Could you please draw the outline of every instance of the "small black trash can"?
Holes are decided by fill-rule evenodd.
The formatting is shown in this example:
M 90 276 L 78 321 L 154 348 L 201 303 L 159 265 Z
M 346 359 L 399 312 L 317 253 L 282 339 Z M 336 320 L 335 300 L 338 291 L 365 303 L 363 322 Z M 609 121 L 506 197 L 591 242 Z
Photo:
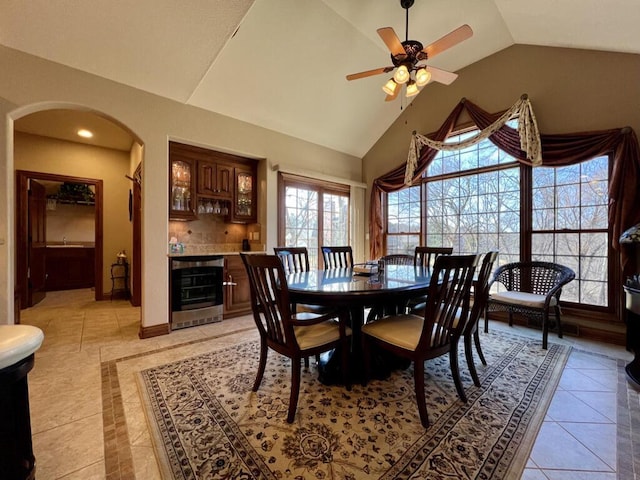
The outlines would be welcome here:
M 627 339 L 627 349 L 634 352 L 634 359 L 626 367 L 626 372 L 630 379 L 640 386 L 640 290 L 626 285 L 624 286 L 626 301 L 626 311 Z

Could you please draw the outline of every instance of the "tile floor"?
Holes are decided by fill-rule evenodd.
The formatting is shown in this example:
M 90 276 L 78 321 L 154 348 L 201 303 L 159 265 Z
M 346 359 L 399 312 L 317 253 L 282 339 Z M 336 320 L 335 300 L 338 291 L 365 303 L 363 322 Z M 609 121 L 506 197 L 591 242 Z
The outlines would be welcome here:
M 159 475 L 141 406 L 134 374 L 141 366 L 165 363 L 186 353 L 195 354 L 220 344 L 237 342 L 239 337 L 255 337 L 251 318 L 247 317 L 173 332 L 169 335 L 142 340 L 137 338 L 140 312 L 124 301 L 93 302 L 90 289 L 65 292 L 51 292 L 39 306 L 22 311 L 22 323 L 34 325 L 44 330 L 45 340 L 36 357 L 35 367 L 29 376 L 32 428 L 38 480 L 59 479 L 158 479 Z M 574 347 L 531 453 L 522 478 L 528 480 L 604 480 L 640 478 L 639 441 L 640 407 L 639 392 L 628 385 L 623 367 L 632 357 L 624 348 L 567 337 L 563 341 L 551 336 L 550 341 L 567 343 Z M 514 326 L 511 330 L 523 335 L 539 336 L 539 332 Z M 492 322 L 490 329 L 510 329 L 506 325 Z

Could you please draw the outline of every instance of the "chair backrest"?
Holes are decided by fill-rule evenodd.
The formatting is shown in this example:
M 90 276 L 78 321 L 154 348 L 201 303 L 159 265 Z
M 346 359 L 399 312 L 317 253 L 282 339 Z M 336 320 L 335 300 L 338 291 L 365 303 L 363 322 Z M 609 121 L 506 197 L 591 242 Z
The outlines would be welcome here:
M 407 265 L 411 266 L 414 265 L 414 257 L 410 255 L 402 254 L 392 254 L 381 257 L 381 259 L 385 265 Z
M 324 269 L 345 268 L 353 267 L 353 255 L 351 246 L 322 246 L 321 249 L 323 257 Z
M 274 253 L 280 258 L 286 274 L 310 271 L 309 262 L 308 251 L 306 247 L 274 247 Z
M 417 348 L 421 350 L 447 348 L 453 339 L 460 336 L 465 323 L 459 321 L 455 318 L 460 314 L 460 318 L 467 318 L 470 301 L 470 292 L 476 265 L 478 261 L 478 255 L 440 255 L 436 260 L 433 268 L 425 305 L 423 330 Z
M 485 310 L 489 295 L 489 282 L 498 253 L 497 251 L 489 251 L 484 256 L 478 273 L 475 280 L 474 285 L 473 305 L 469 314 L 469 318 L 465 328 L 465 332 L 473 332 L 475 325 L 478 321 L 481 315 Z
M 254 320 L 261 336 L 266 339 L 270 345 L 281 353 L 286 354 L 299 348 L 293 330 L 291 319 L 292 314 L 289 299 L 289 295 L 285 272 L 281 260 L 277 255 L 249 254 L 240 253 L 249 277 L 251 303 Z
M 490 283 L 499 282 L 509 291 L 526 292 L 541 295 L 546 295 L 553 290 L 558 299 L 561 291 L 561 287 L 575 278 L 575 272 L 571 269 L 565 266 L 555 263 L 536 261 L 529 262 L 515 262 L 503 265 L 497 268 Z
M 425 267 L 433 267 L 435 262 L 436 258 L 441 255 L 451 255 L 453 251 L 453 247 L 436 247 L 420 246 L 416 246 L 414 254 L 414 266 Z

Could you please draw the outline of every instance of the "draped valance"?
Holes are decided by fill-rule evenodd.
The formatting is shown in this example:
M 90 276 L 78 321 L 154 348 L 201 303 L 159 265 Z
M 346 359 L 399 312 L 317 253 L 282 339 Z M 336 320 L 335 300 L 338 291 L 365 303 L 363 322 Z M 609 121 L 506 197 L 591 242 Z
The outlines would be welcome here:
M 609 183 L 609 226 L 612 233 L 612 247 L 619 250 L 618 238 L 625 229 L 640 222 L 640 148 L 635 132 L 629 127 L 598 131 L 563 134 L 539 134 L 540 141 L 539 156 L 536 152 L 535 139 L 537 128 L 529 100 L 524 96 L 506 112 L 498 114 L 488 113 L 469 100 L 463 99 L 458 103 L 438 130 L 428 137 L 414 135 L 411 139 L 416 158 L 415 167 L 408 167 L 406 162 L 373 181 L 371 193 L 369 229 L 370 237 L 370 258 L 374 259 L 383 255 L 383 229 L 382 194 L 399 190 L 410 184 L 419 181 L 423 173 L 438 152 L 437 146 L 441 146 L 454 129 L 461 113 L 465 110 L 480 131 L 488 133 L 487 138 L 498 147 L 522 163 L 549 166 L 563 166 L 581 162 L 600 155 L 613 154 L 613 163 Z M 522 120 L 531 124 L 515 129 L 510 127 L 502 121 L 507 113 L 511 116 L 515 115 L 514 107 Z M 620 253 L 623 273 L 628 273 L 628 254 L 623 248 Z
M 520 147 L 532 165 L 538 165 L 542 163 L 541 153 L 540 136 L 533 110 L 527 95 L 523 94 L 515 104 L 489 125 L 473 136 L 455 143 L 439 141 L 414 132 L 411 139 L 405 171 L 405 185 L 411 185 L 418 162 L 419 153 L 423 146 L 427 146 L 433 149 L 449 151 L 460 150 L 479 143 L 494 134 L 510 120 L 516 117 L 518 118 L 518 131 L 520 142 Z

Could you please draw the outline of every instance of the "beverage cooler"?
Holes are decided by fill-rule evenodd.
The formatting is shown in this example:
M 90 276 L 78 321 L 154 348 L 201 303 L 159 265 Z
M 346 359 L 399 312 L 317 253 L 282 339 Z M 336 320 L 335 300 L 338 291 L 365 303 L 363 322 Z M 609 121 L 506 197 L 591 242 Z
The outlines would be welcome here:
M 171 299 L 171 330 L 221 321 L 223 317 L 223 281 L 224 256 L 182 256 L 171 258 Z

